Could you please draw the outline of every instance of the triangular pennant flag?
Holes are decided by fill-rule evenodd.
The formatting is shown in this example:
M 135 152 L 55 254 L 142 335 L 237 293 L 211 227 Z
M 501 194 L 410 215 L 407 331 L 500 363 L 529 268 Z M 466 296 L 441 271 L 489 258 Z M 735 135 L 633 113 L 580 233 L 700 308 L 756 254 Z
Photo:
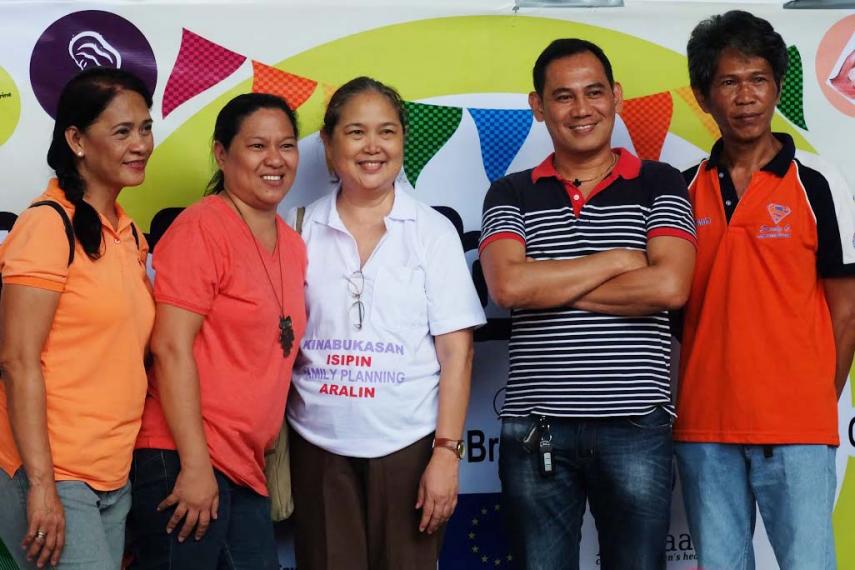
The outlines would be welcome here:
M 317 81 L 283 71 L 253 60 L 253 79 L 252 92 L 257 93 L 265 93 L 272 94 L 282 97 L 292 109 L 296 110 L 312 95 L 317 85 Z
M 416 186 L 417 180 L 423 168 L 430 160 L 445 144 L 458 128 L 462 118 L 462 108 L 432 105 L 410 102 L 405 102 L 409 128 L 405 147 L 404 168 L 407 178 L 412 186 Z
M 528 136 L 532 123 L 532 112 L 527 109 L 468 109 L 476 125 L 480 142 L 482 159 L 488 179 L 492 182 L 504 175 L 516 155 Z
M 777 108 L 789 120 L 803 129 L 807 130 L 804 114 L 803 89 L 803 68 L 800 53 L 796 46 L 790 46 L 788 49 L 789 63 L 787 71 L 782 81 L 780 99 Z
M 182 29 L 182 40 L 177 59 L 166 85 L 162 105 L 162 113 L 165 118 L 179 105 L 223 80 L 239 68 L 246 59 L 246 57 L 227 49 L 185 29 Z
M 701 109 L 690 86 L 686 86 L 674 90 L 690 107 L 694 112 L 698 119 L 709 133 L 716 139 L 720 137 L 720 130 L 712 117 Z
M 658 160 L 670 125 L 673 108 L 673 101 L 669 92 L 663 92 L 652 95 L 631 99 L 624 101 L 621 116 L 628 130 L 636 152 L 639 158 L 651 160 Z

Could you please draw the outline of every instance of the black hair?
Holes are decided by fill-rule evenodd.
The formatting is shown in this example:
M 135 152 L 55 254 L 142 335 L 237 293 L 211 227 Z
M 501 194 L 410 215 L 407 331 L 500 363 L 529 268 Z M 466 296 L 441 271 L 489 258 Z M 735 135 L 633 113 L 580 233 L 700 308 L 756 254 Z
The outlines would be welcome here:
M 361 76 L 349 81 L 338 88 L 331 97 L 326 110 L 323 121 L 322 131 L 326 136 L 331 137 L 341 115 L 341 110 L 347 102 L 355 96 L 367 91 L 373 91 L 385 96 L 395 110 L 405 134 L 407 129 L 407 118 L 404 103 L 399 93 L 395 89 L 369 77 Z
M 769 22 L 746 11 L 732 10 L 720 15 L 715 15 L 700 22 L 693 30 L 687 45 L 688 66 L 691 86 L 699 90 L 704 96 L 708 95 L 721 53 L 726 49 L 731 48 L 746 56 L 764 58 L 772 68 L 774 79 L 779 90 L 788 66 L 788 53 L 783 38 L 777 33 Z
M 92 125 L 116 96 L 123 91 L 137 92 L 143 98 L 148 108 L 152 106 L 152 97 L 144 82 L 131 73 L 120 69 L 97 67 L 85 70 L 74 77 L 65 85 L 59 97 L 51 143 L 47 155 L 47 163 L 55 171 L 59 185 L 66 197 L 75 207 L 72 224 L 76 240 L 80 242 L 87 256 L 94 260 L 101 256 L 102 226 L 99 215 L 95 209 L 83 199 L 87 184 L 77 170 L 77 158 L 66 140 L 65 133 L 68 128 L 75 127 L 82 132 Z
M 558 59 L 588 52 L 595 56 L 603 66 L 606 77 L 610 86 L 614 87 L 614 80 L 612 67 L 608 58 L 600 47 L 589 41 L 577 38 L 561 38 L 553 41 L 541 52 L 536 61 L 532 72 L 534 88 L 538 95 L 542 97 L 545 83 L 547 65 Z
M 264 93 L 249 93 L 239 95 L 230 100 L 219 112 L 216 119 L 213 136 L 213 141 L 219 143 L 224 149 L 228 150 L 234 138 L 240 130 L 244 120 L 255 112 L 264 109 L 280 110 L 285 114 L 292 126 L 295 138 L 298 138 L 298 127 L 296 114 L 284 99 L 276 95 Z M 218 194 L 224 190 L 224 180 L 222 170 L 217 169 L 207 186 L 206 194 Z

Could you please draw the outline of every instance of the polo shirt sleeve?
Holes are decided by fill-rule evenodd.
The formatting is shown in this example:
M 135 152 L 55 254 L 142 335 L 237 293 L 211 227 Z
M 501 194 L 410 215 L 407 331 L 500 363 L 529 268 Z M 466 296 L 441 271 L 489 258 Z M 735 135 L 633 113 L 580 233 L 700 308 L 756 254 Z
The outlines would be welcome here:
M 526 241 L 524 222 L 519 199 L 519 194 L 505 178 L 497 181 L 492 184 L 485 197 L 482 218 L 482 228 L 479 247 L 479 253 L 483 251 L 485 247 L 494 241 L 501 239 L 514 239 L 525 245 Z
M 17 220 L 2 246 L 2 279 L 5 284 L 25 285 L 57 292 L 63 292 L 68 275 L 69 246 L 62 219 L 56 211 L 48 207 L 27 208 Z
M 805 157 L 800 157 L 798 163 L 800 180 L 805 190 L 816 220 L 817 232 L 817 269 L 820 277 L 825 278 L 855 276 L 855 198 L 844 178 L 837 170 L 827 163 L 804 165 Z
M 441 225 L 425 251 L 425 287 L 428 305 L 428 318 L 430 333 L 434 336 L 482 325 L 486 322 L 485 315 L 473 283 L 459 236 L 450 222 L 443 218 Z
M 650 185 L 651 199 L 651 211 L 647 219 L 647 234 L 648 240 L 656 237 L 668 236 L 681 238 L 696 244 L 696 237 L 694 219 L 685 179 L 679 171 L 669 165 L 662 163 L 645 162 L 642 168 L 648 171 L 644 173 L 645 183 Z
M 169 228 L 158 243 L 153 258 L 153 266 L 155 270 L 155 300 L 160 303 L 166 303 L 202 315 L 207 315 L 211 308 L 220 288 L 220 276 L 224 274 L 224 266 L 226 259 L 217 243 L 216 237 L 212 233 L 217 229 L 209 227 L 196 216 L 189 218 L 182 214 Z

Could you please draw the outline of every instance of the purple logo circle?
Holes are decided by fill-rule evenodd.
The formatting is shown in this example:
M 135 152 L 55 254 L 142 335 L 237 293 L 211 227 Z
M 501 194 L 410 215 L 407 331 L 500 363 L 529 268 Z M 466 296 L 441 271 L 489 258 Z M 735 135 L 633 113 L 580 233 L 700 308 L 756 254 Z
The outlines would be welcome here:
M 59 95 L 65 84 L 80 71 L 93 67 L 109 67 L 123 69 L 138 76 L 153 94 L 157 80 L 157 66 L 151 46 L 140 30 L 127 19 L 110 12 L 95 10 L 88 10 L 71 13 L 57 20 L 44 31 L 35 45 L 30 62 L 30 78 L 32 87 L 37 99 L 46 112 L 54 119 Z

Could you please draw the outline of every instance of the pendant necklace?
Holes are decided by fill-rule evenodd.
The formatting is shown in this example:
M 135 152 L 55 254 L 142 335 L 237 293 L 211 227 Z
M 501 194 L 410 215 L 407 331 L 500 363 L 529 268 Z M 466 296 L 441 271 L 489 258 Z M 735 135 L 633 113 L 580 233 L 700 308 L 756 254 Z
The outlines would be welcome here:
M 603 171 L 599 174 L 593 177 L 585 179 L 574 178 L 571 183 L 576 188 L 580 187 L 584 183 L 585 183 L 604 178 L 613 168 L 617 161 L 617 156 L 613 153 L 611 153 L 611 161 L 608 167 Z
M 236 210 L 249 232 L 257 253 L 260 262 L 271 289 L 274 298 L 280 309 L 278 321 L 279 333 L 279 343 L 282 348 L 284 357 L 289 357 L 294 341 L 293 323 L 291 316 L 285 316 L 284 305 L 284 280 L 282 274 L 282 262 L 279 253 L 278 227 L 274 217 L 274 225 L 276 236 L 276 241 L 274 246 L 274 250 L 277 254 L 277 259 L 279 267 L 280 287 L 281 297 L 277 293 L 272 279 L 263 258 L 261 250 L 257 240 L 252 232 L 251 228 L 239 207 L 229 194 L 225 189 L 223 193 Z

